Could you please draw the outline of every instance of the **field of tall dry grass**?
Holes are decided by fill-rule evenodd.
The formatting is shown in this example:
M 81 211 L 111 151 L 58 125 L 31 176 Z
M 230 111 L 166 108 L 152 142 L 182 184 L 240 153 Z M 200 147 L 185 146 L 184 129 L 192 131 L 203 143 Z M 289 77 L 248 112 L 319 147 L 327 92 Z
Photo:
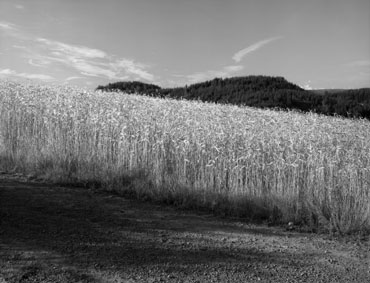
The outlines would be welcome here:
M 242 217 L 251 220 L 263 220 L 273 223 L 285 223 L 289 221 L 316 229 L 342 233 L 370 231 L 370 121 L 242 107 L 163 99 L 117 93 L 89 92 L 65 86 L 43 86 L 2 81 L 0 85 L 0 140 L 2 147 L 0 166 L 4 169 L 14 168 L 28 174 L 35 174 L 54 181 L 87 184 L 145 199 L 173 204 L 181 207 L 210 210 L 217 214 Z

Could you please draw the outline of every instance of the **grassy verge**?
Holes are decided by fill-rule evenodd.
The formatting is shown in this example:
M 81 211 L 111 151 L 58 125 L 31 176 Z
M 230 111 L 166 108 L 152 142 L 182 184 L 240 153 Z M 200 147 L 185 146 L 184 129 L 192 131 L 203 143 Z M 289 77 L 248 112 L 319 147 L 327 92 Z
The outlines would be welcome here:
M 55 181 L 98 184 L 105 189 L 119 191 L 141 198 L 164 202 L 186 207 L 208 209 L 218 213 L 277 223 L 285 223 L 289 221 L 332 232 L 347 233 L 370 230 L 370 121 L 358 120 L 299 113 L 262 110 L 245 107 L 229 106 L 110 93 L 86 92 L 72 88 L 59 86 L 49 87 L 0 82 L 0 130 L 3 146 L 0 163 L 2 167 L 15 168 L 29 174 L 37 174 Z

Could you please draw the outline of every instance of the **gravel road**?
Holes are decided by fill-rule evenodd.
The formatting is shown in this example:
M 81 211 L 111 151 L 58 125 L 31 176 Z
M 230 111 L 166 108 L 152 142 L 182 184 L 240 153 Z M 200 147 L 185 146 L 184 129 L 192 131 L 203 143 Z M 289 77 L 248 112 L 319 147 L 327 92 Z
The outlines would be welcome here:
M 360 237 L 335 238 L 329 236 L 288 231 L 282 227 L 270 227 L 245 223 L 235 220 L 218 218 L 202 213 L 182 211 L 169 207 L 131 200 L 104 192 L 95 191 L 76 187 L 66 187 L 35 181 L 18 174 L 11 174 L 2 172 L 0 178 L 0 282 L 201 282 L 370 282 L 370 238 Z

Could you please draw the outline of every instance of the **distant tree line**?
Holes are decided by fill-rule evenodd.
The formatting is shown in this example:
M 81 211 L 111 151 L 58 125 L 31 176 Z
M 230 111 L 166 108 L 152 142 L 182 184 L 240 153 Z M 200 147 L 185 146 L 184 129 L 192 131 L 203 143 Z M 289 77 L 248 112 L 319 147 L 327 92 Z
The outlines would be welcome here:
M 143 83 L 138 81 L 129 81 L 127 82 L 121 82 L 109 83 L 108 85 L 104 86 L 99 86 L 95 89 L 97 90 L 106 91 L 121 91 L 130 94 L 136 93 L 137 94 L 154 94 L 158 93 L 161 89 L 159 86 L 152 84 Z
M 370 119 L 370 88 L 343 90 L 328 90 L 312 91 L 304 90 L 281 77 L 259 76 L 247 76 L 249 77 L 217 78 L 212 80 L 183 87 L 171 88 L 162 88 L 156 85 L 139 82 L 135 81 L 131 82 L 122 82 L 112 83 L 105 86 L 98 86 L 97 90 L 106 91 L 121 91 L 129 94 L 134 93 L 165 98 L 165 97 L 178 99 L 197 100 L 208 102 L 222 103 L 267 108 L 293 109 L 306 112 L 310 111 L 328 115 L 338 115 L 346 117 L 361 117 Z

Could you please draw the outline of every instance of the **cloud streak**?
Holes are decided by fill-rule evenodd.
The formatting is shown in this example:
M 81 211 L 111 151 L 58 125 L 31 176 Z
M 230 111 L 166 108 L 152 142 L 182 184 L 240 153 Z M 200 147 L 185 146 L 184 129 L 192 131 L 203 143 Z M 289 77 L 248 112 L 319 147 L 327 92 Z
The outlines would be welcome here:
M 219 70 L 210 70 L 203 72 L 198 72 L 188 75 L 184 76 L 180 75 L 175 75 L 175 77 L 181 77 L 186 79 L 186 83 L 197 83 L 206 80 L 212 79 L 216 77 L 227 77 L 231 75 L 244 69 L 244 67 L 240 65 L 229 65 L 231 66 L 226 66 Z
M 202 72 L 198 72 L 188 75 L 173 75 L 176 77 L 185 78 L 187 83 L 195 83 L 210 79 L 217 77 L 226 77 L 238 72 L 245 68 L 241 65 L 231 65 L 225 66 L 219 70 L 210 70 Z M 277 36 L 268 38 L 255 43 L 235 53 L 231 58 L 237 63 L 241 62 L 244 57 L 249 54 L 256 51 L 266 45 L 282 38 L 281 36 Z
M 39 38 L 35 41 L 39 43 L 49 56 L 38 56 L 32 61 L 28 63 L 40 66 L 58 63 L 72 68 L 79 72 L 82 75 L 96 77 L 105 77 L 109 79 L 115 80 L 132 78 L 153 81 L 155 77 L 148 70 L 149 66 L 126 58 L 117 58 L 110 56 L 105 52 L 101 50 L 79 45 L 74 45 L 43 38 Z
M 0 70 L 0 77 L 16 77 L 28 79 L 37 79 L 39 80 L 50 81 L 55 79 L 49 75 L 39 74 L 19 73 L 13 70 L 9 69 L 4 69 Z
M 137 63 L 132 60 L 125 59 L 121 59 L 111 64 L 112 67 L 119 72 L 122 69 L 126 71 L 128 73 L 136 75 L 139 77 L 148 81 L 154 81 L 155 77 L 155 76 L 147 71 L 145 70 L 150 66 L 144 65 L 146 64 Z
M 112 80 L 142 80 L 152 82 L 157 82 L 160 78 L 150 72 L 150 66 L 129 58 L 121 58 L 109 54 L 102 50 L 82 45 L 73 44 L 42 37 L 32 36 L 22 31 L 20 27 L 8 22 L 0 21 L 0 31 L 14 38 L 22 40 L 22 43 L 13 44 L 13 47 L 17 49 L 21 58 L 25 59 L 25 62 L 34 68 L 59 72 L 68 70 L 67 81 L 89 77 L 93 77 Z M 217 77 L 228 77 L 245 69 L 242 65 L 233 63 L 216 69 L 193 73 L 188 75 L 172 75 L 187 83 L 195 83 Z M 245 56 L 281 38 L 280 36 L 275 36 L 255 43 L 235 53 L 231 58 L 237 63 L 241 62 Z M 33 78 L 49 80 L 53 79 L 51 76 L 39 74 L 18 73 L 8 69 L 2 71 L 1 75 L 15 76 L 29 78 Z
M 235 62 L 240 62 L 247 54 L 251 53 L 272 42 L 282 38 L 281 36 L 275 36 L 277 37 L 273 37 L 262 40 L 251 45 L 235 53 L 232 58 Z
M 12 23 L 3 21 L 0 21 L 0 32 L 10 37 L 12 37 L 19 40 L 28 40 L 31 38 L 21 32 L 18 26 Z
M 307 90 L 312 90 L 313 88 L 311 85 L 311 80 L 309 80 L 302 86 L 300 86 L 304 89 Z
M 37 38 L 36 41 L 41 43 L 50 48 L 48 49 L 52 50 L 56 54 L 61 53 L 65 53 L 64 54 L 76 57 L 93 58 L 103 58 L 108 57 L 106 53 L 100 50 L 87 47 L 83 46 L 72 45 L 60 42 L 47 39 L 43 38 Z
M 354 61 L 346 65 L 353 67 L 370 67 L 370 60 L 356 60 L 358 61 Z
M 7 22 L 2 22 L 1 20 L 0 25 L 0 29 L 5 30 L 16 30 L 16 28 L 14 24 Z
M 82 79 L 84 79 L 84 77 L 76 76 L 72 76 L 65 79 L 66 82 L 73 80 Z
M 34 68 L 53 68 L 53 70 L 59 70 L 62 68 L 68 68 L 78 73 L 77 76 L 84 76 L 104 78 L 115 80 L 131 79 L 144 80 L 152 82 L 157 78 L 149 72 L 150 66 L 128 58 L 119 58 L 110 55 L 102 50 L 81 45 L 71 44 L 46 38 L 36 37 L 36 38 L 26 34 L 14 24 L 0 21 L 0 30 L 16 39 L 20 39 L 26 42 L 27 48 L 16 45 L 16 48 L 22 52 L 21 57 L 25 58 L 27 63 Z

